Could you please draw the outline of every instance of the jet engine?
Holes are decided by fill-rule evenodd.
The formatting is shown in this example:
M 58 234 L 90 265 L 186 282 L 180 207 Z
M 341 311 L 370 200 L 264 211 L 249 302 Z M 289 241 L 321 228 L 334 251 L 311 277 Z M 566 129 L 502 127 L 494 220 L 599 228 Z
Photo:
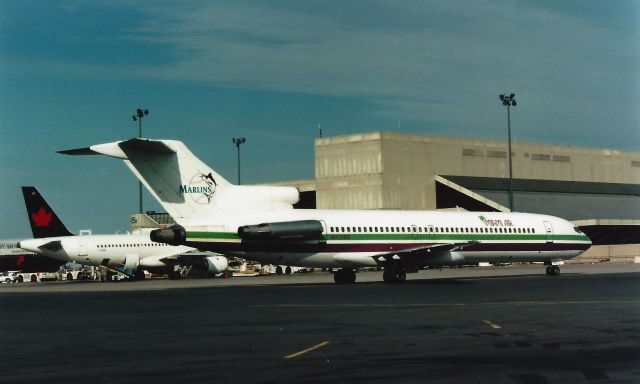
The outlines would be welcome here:
M 319 237 L 323 231 L 323 226 L 321 222 L 316 220 L 303 220 L 301 221 L 278 222 L 268 223 L 264 223 L 256 225 L 248 225 L 239 227 L 238 234 L 242 239 L 249 240 L 299 240 L 315 238 Z
M 175 246 L 180 245 L 186 244 L 186 232 L 185 228 L 181 226 L 176 224 L 164 229 L 157 229 L 150 232 L 150 239 L 155 242 L 164 243 Z
M 213 275 L 224 272 L 228 266 L 228 261 L 226 257 L 222 256 L 207 256 L 204 261 L 205 267 L 204 269 L 207 274 Z

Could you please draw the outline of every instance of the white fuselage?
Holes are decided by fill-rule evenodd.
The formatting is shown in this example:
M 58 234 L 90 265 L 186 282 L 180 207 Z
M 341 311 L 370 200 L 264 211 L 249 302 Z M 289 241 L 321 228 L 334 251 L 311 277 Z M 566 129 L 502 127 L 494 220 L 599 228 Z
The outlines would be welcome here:
M 63 261 L 70 261 L 86 265 L 96 266 L 121 267 L 134 269 L 138 267 L 153 269 L 167 266 L 160 260 L 164 258 L 189 252 L 195 249 L 185 246 L 173 246 L 152 242 L 147 232 L 142 234 L 122 235 L 96 235 L 41 238 L 21 241 L 19 245 L 23 249 Z
M 328 210 L 282 210 L 257 214 L 237 215 L 220 219 L 220 225 L 191 225 L 183 223 L 187 231 L 187 244 L 202 249 L 206 249 L 267 263 L 314 267 L 343 267 L 376 266 L 380 264 L 375 256 L 400 252 L 432 245 L 466 242 L 471 244 L 431 258 L 427 253 L 415 262 L 420 265 L 462 264 L 466 263 L 514 261 L 548 261 L 574 258 L 592 245 L 588 238 L 567 221 L 553 216 L 521 213 L 456 212 L 448 211 L 356 211 Z M 238 235 L 238 226 L 268 222 L 284 222 L 296 220 L 320 220 L 324 228 L 321 240 L 269 242 L 243 242 Z

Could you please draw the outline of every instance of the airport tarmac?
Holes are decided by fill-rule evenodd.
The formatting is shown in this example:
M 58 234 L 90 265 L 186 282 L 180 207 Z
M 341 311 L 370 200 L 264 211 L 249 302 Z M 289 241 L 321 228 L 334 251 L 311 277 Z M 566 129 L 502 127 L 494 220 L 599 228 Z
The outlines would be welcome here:
M 171 381 L 276 383 L 281 382 L 328 382 L 569 383 L 640 383 L 640 265 L 596 265 L 565 265 L 560 277 L 545 277 L 542 266 L 523 266 L 432 270 L 410 275 L 407 284 L 388 285 L 381 282 L 381 272 L 360 272 L 356 285 L 335 285 L 329 272 L 253 278 L 165 280 L 113 283 L 82 282 L 5 285 L 0 286 L 0 383 L 51 382 L 167 382 Z

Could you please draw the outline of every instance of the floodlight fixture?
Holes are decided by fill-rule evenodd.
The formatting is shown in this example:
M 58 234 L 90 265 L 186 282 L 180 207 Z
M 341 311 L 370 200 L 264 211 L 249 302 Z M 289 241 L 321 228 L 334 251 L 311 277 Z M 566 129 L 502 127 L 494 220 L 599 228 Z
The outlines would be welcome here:
M 517 105 L 515 98 L 515 93 L 512 93 L 508 96 L 504 94 L 499 95 L 500 101 L 501 99 L 503 105 L 507 107 L 508 123 L 508 151 L 507 155 L 508 159 L 509 175 L 509 207 L 510 211 L 514 211 L 513 184 L 512 156 L 511 145 L 511 135 L 510 112 L 510 108 Z
M 240 161 L 240 145 L 245 143 L 247 138 L 243 137 L 238 137 L 240 138 L 232 138 L 233 145 L 234 144 L 237 148 L 237 173 L 238 185 L 242 184 L 241 183 Z

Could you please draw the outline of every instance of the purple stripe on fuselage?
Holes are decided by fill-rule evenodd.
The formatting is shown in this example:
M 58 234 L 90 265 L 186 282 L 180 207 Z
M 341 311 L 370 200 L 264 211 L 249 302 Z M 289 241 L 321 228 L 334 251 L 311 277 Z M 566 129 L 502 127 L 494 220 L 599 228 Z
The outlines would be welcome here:
M 294 242 L 264 243 L 245 242 L 241 243 L 217 242 L 190 242 L 186 245 L 203 250 L 210 250 L 222 253 L 227 252 L 280 252 L 295 253 L 324 252 L 328 253 L 369 252 L 376 253 L 399 252 L 446 243 L 327 243 L 298 243 Z M 465 252 L 500 252 L 511 251 L 516 252 L 533 251 L 587 250 L 591 245 L 587 243 L 548 243 L 544 242 L 514 243 L 487 243 L 469 244 L 463 248 Z

